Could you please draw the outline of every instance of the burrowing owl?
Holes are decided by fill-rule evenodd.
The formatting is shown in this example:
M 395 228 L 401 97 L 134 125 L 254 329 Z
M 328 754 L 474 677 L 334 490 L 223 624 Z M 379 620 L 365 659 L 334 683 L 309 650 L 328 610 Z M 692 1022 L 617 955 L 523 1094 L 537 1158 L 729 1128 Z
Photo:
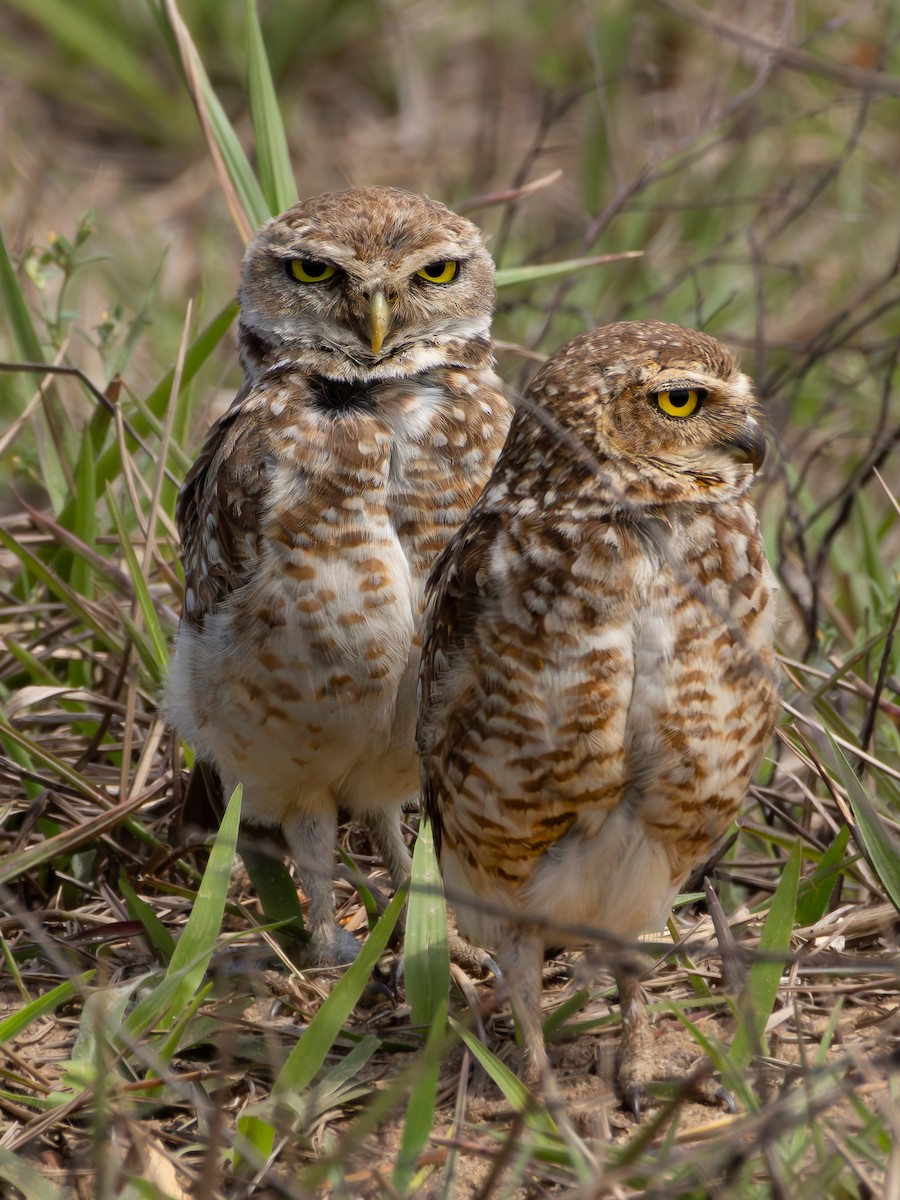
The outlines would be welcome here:
M 494 372 L 489 332 L 494 294 L 492 262 L 474 225 L 426 197 L 384 186 L 326 194 L 300 203 L 264 226 L 246 252 L 240 293 L 239 346 L 245 381 L 229 411 L 214 425 L 182 488 L 177 510 L 185 573 L 184 611 L 164 705 L 172 723 L 218 771 L 227 794 L 242 781 L 244 815 L 255 823 L 281 826 L 308 893 L 310 930 L 318 960 L 344 959 L 353 952 L 334 925 L 332 866 L 339 808 L 367 823 L 396 884 L 408 876 L 409 858 L 401 833 L 401 804 L 419 792 L 415 742 L 415 694 L 425 579 L 432 563 L 479 495 L 503 442 L 511 414 Z
M 541 968 L 544 949 L 582 942 L 589 927 L 628 939 L 663 927 L 678 888 L 734 817 L 767 744 L 776 714 L 773 649 L 774 589 L 748 490 L 764 456 L 764 439 L 749 381 L 725 347 L 709 336 L 667 323 L 617 323 L 573 339 L 542 368 L 513 419 L 508 440 L 480 500 L 436 565 L 429 586 L 422 663 L 419 737 L 426 809 L 435 826 L 443 875 L 463 933 L 497 954 L 524 1034 L 526 1078 L 548 1080 L 541 1026 Z M 619 1078 L 632 1103 L 641 1102 L 650 1064 L 642 1060 L 645 1021 L 634 976 L 618 975 L 625 1030 Z

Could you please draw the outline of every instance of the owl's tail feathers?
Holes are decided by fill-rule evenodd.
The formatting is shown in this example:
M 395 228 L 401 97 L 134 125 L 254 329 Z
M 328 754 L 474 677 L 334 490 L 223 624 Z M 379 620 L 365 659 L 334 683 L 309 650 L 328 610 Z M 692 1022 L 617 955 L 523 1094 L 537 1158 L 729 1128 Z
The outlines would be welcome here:
M 202 759 L 197 759 L 188 779 L 184 793 L 178 821 L 179 832 L 202 830 L 209 831 L 219 828 L 224 812 L 224 796 L 223 787 L 219 774 L 211 763 Z

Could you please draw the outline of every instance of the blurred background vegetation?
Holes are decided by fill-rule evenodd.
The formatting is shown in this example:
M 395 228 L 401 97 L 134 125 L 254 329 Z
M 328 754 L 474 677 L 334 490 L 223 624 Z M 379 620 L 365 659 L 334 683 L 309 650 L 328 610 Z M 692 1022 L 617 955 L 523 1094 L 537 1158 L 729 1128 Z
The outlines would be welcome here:
M 773 446 L 759 494 L 768 551 L 782 583 L 785 721 L 751 808 L 717 868 L 716 887 L 727 912 L 789 915 L 781 937 L 770 924 L 769 952 L 820 946 L 819 922 L 844 938 L 825 991 L 810 983 L 800 1005 L 796 965 L 780 1001 L 798 1030 L 834 1037 L 835 996 L 846 993 L 862 1049 L 809 1108 L 764 1109 L 775 1085 L 742 1094 L 756 1150 L 741 1157 L 726 1136 L 688 1150 L 671 1141 L 657 1176 L 644 1152 L 663 1153 L 651 1137 L 609 1164 L 608 1189 L 578 1195 L 859 1197 L 900 1194 L 900 1130 L 875 1085 L 896 1034 L 896 918 L 900 697 L 898 641 L 900 261 L 900 11 L 893 0 L 479 0 L 258 0 L 259 20 L 299 196 L 360 184 L 386 183 L 432 194 L 479 222 L 501 269 L 526 276 L 500 289 L 495 327 L 501 373 L 515 395 L 542 357 L 585 328 L 622 318 L 662 318 L 710 330 L 739 352 L 768 414 Z M 154 926 L 148 903 L 179 931 L 197 893 L 170 830 L 182 759 L 156 721 L 154 703 L 181 600 L 172 518 L 175 490 L 211 418 L 231 401 L 240 379 L 230 324 L 243 240 L 192 104 L 164 0 L 0 0 L 0 224 L 7 253 L 0 262 L 0 360 L 79 367 L 85 379 L 0 370 L 0 685 L 2 760 L 2 946 L 19 1023 L 0 1023 L 0 1043 L 31 1024 L 42 992 L 89 965 L 122 977 L 172 959 L 172 936 Z M 255 23 L 252 4 L 185 0 L 179 5 L 213 89 L 252 162 L 256 160 L 248 81 Z M 45 1126 L 28 1118 L 29 1089 L 72 1103 L 77 1084 L 28 1073 L 26 1053 L 0 1103 L 0 1170 L 14 1171 L 3 1147 L 50 1154 Z M 577 1149 L 547 1143 L 542 1125 L 531 1151 L 497 1151 L 518 1163 L 512 1186 L 587 1187 Z M 135 1168 L 122 1195 L 309 1194 L 225 1183 L 213 1137 L 189 1186 L 164 1173 L 143 1191 Z M 72 1152 L 93 1197 L 126 1186 L 103 1174 L 103 1130 L 135 1114 L 96 1103 L 91 1152 Z M 341 1126 L 293 1148 L 305 1165 L 324 1153 L 340 1195 L 382 1194 L 347 1182 L 334 1147 Z M 122 942 L 60 962 L 41 940 L 51 931 L 58 944 L 115 921 Z M 537 267 L 628 250 L 642 255 L 563 275 L 540 276 Z M 827 1138 L 782 1141 L 844 1097 Z M 414 1152 L 428 1137 L 406 1125 L 407 1162 L 385 1195 L 412 1189 Z M 171 378 L 186 320 L 193 349 L 171 405 Z M 61 1039 L 67 1050 L 88 1009 L 80 983 Z M 805 878 L 790 896 L 778 885 L 803 846 Z M 145 904 L 118 896 L 120 872 L 139 881 Z M 764 1065 L 787 1085 L 797 1076 L 774 1053 Z M 20 1192 L 44 1200 L 39 1179 L 18 1175 Z M 503 1174 L 491 1165 L 477 1184 L 489 1196 Z M 185 1032 L 165 1049 L 167 1066 L 192 1040 Z M 333 1109 L 342 1121 L 352 1100 L 336 1085 Z M 694 996 L 682 970 L 666 994 Z M 168 1100 L 182 1114 L 193 1111 L 176 1086 Z M 115 804 L 130 804 L 127 820 L 102 817 Z M 857 773 L 838 757 L 823 729 L 843 746 Z M 237 1108 L 248 1099 L 238 1082 L 227 1097 Z M 362 1146 L 365 1112 L 346 1145 Z M 316 1011 L 322 996 L 303 994 L 303 1012 Z M 443 1080 L 442 1104 L 452 1107 L 454 1083 Z

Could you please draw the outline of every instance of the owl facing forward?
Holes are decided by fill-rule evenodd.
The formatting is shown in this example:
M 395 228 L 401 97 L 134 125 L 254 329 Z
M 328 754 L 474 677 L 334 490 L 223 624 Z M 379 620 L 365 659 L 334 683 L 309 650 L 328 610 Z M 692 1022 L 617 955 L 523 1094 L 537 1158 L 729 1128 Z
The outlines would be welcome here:
M 390 188 L 360 188 L 303 201 L 264 226 L 246 252 L 240 291 L 239 350 L 246 378 L 234 402 L 212 429 L 181 490 L 177 510 L 185 574 L 184 611 L 163 706 L 169 720 L 219 774 L 226 793 L 243 783 L 243 816 L 258 825 L 281 826 L 307 892 L 314 954 L 320 962 L 352 957 L 355 943 L 334 926 L 332 866 L 339 809 L 367 823 L 396 885 L 408 875 L 409 857 L 401 832 L 401 805 L 419 790 L 415 744 L 415 694 L 425 579 L 432 563 L 477 498 L 502 445 L 510 414 L 494 372 L 489 332 L 494 297 L 493 264 L 474 225 L 428 198 Z
M 546 948 L 583 943 L 586 928 L 627 939 L 663 927 L 679 887 L 734 817 L 771 735 L 777 706 L 773 653 L 774 589 L 748 490 L 764 456 L 764 439 L 749 381 L 721 342 L 669 323 L 629 322 L 601 328 L 574 339 L 544 365 L 515 415 L 505 447 L 480 500 L 437 564 L 431 580 L 422 661 L 419 738 L 426 810 L 434 824 L 444 880 L 462 932 L 494 953 L 505 974 L 524 1039 L 526 1079 L 549 1080 L 541 1029 L 542 960 Z M 645 1022 L 635 976 L 617 972 L 624 1021 L 620 1081 L 633 1106 L 640 1107 L 650 1075 Z

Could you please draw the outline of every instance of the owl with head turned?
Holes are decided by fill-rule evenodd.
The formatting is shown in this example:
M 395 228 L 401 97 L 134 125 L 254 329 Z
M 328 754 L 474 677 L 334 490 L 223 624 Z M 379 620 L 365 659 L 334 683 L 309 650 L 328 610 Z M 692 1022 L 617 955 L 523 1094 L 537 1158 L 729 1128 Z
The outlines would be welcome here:
M 264 226 L 246 251 L 240 288 L 239 351 L 245 379 L 231 407 L 212 428 L 180 492 L 177 510 L 185 577 L 183 616 L 163 703 L 168 719 L 220 779 L 226 795 L 243 784 L 243 815 L 252 825 L 282 829 L 308 898 L 313 957 L 320 962 L 346 961 L 358 944 L 335 925 L 332 877 L 338 813 L 345 812 L 366 825 L 397 886 L 409 876 L 409 856 L 401 828 L 402 804 L 418 795 L 415 698 L 425 580 L 434 561 L 481 492 L 503 442 L 511 414 L 494 371 L 489 329 L 494 301 L 493 265 L 477 228 L 436 201 L 398 189 L 370 186 L 305 199 Z
M 751 383 L 723 344 L 709 335 L 658 321 L 616 323 L 576 337 L 543 365 L 517 409 L 505 445 L 480 499 L 439 559 L 430 578 L 421 669 L 419 731 L 425 809 L 433 824 L 446 888 L 462 933 L 494 954 L 507 981 L 524 1042 L 524 1073 L 529 1082 L 550 1086 L 549 1062 L 541 1031 L 542 963 L 546 949 L 619 939 L 663 928 L 680 887 L 732 822 L 766 750 L 777 712 L 773 643 L 775 592 L 749 490 L 764 458 L 765 438 Z M 619 1081 L 631 1106 L 640 1112 L 652 1073 L 652 1054 L 636 973 L 610 953 L 624 1015 Z

